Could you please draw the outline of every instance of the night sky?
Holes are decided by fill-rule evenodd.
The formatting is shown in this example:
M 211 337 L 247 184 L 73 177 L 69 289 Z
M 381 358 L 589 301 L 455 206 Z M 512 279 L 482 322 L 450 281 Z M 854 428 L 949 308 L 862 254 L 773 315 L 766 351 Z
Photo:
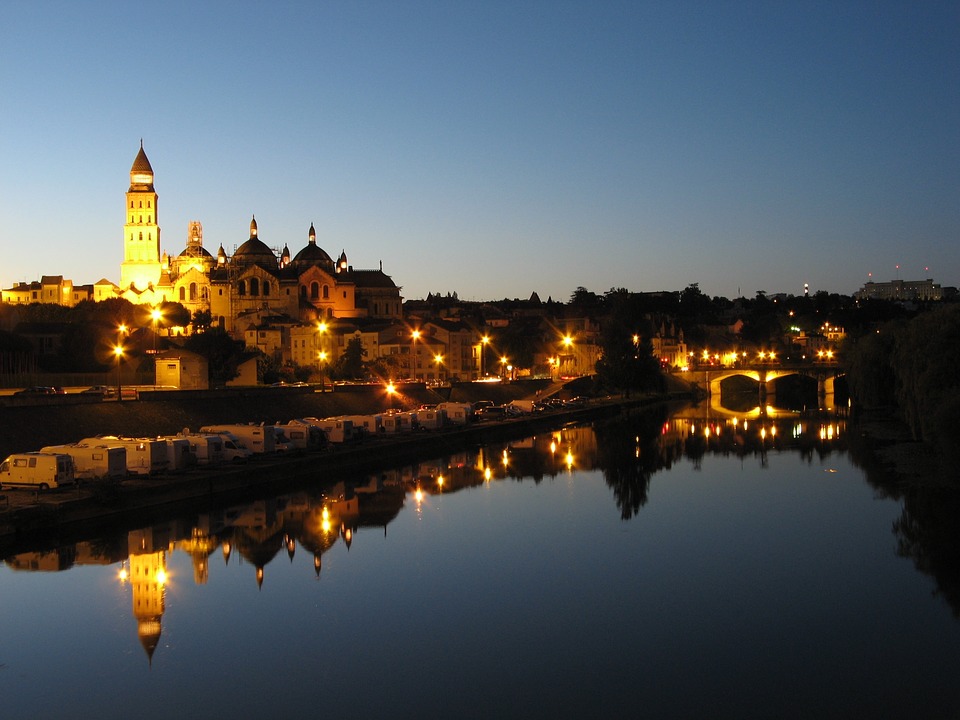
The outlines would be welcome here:
M 539 297 L 567 301 L 578 285 L 600 293 L 616 287 L 637 291 L 680 290 L 694 282 L 707 294 L 727 296 L 826 290 L 850 295 L 868 280 L 932 278 L 944 285 L 960 285 L 960 2 L 551 2 L 445 1 L 84 3 L 9 0 L 0 7 L 0 220 L 3 229 L 0 287 L 57 274 L 81 283 L 120 279 L 125 191 L 141 139 L 154 169 L 163 252 L 183 251 L 191 219 L 203 223 L 205 248 L 232 251 L 247 238 L 252 215 L 266 244 L 299 252 L 314 222 L 320 246 L 335 258 L 343 249 L 355 268 L 384 268 L 409 300 L 454 291 L 464 300 Z

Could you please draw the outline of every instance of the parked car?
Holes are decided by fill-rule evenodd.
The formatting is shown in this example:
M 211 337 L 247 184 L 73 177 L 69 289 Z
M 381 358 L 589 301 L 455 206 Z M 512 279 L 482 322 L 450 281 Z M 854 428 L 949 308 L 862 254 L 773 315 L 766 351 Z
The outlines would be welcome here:
M 30 386 L 14 392 L 15 395 L 51 395 L 56 394 L 56 390 L 52 387 L 44 386 Z
M 116 388 L 111 386 L 99 385 L 95 385 L 80 392 L 80 394 L 100 395 L 105 398 L 111 398 L 116 397 Z
M 479 410 L 475 411 L 478 421 L 501 420 L 508 416 L 505 406 L 490 405 L 490 406 L 483 407 Z

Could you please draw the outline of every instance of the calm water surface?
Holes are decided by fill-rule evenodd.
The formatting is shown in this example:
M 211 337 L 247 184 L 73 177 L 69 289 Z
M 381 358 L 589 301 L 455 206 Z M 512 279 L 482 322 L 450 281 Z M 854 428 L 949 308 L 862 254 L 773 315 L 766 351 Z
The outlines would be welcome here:
M 301 491 L 48 551 L 17 553 L 0 566 L 0 692 L 4 717 L 132 718 L 293 716 L 546 718 L 619 717 L 691 718 L 955 717 L 960 710 L 960 626 L 936 579 L 899 552 L 904 502 L 875 489 L 843 448 L 844 426 L 793 420 L 715 421 L 689 416 L 569 429 L 342 483 L 314 483 Z

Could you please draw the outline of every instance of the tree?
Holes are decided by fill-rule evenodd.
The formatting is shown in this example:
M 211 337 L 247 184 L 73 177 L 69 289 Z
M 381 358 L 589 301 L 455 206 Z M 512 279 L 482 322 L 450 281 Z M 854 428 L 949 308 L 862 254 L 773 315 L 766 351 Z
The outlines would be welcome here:
M 628 397 L 631 391 L 659 389 L 662 380 L 659 362 L 654 356 L 651 340 L 652 330 L 641 314 L 636 311 L 637 298 L 629 293 L 617 293 L 611 296 L 613 304 L 612 312 L 603 319 L 601 333 L 601 358 L 597 363 L 596 369 L 600 383 L 611 390 L 624 392 Z
M 194 334 L 187 338 L 184 345 L 189 350 L 205 357 L 208 361 L 209 377 L 212 386 L 221 386 L 239 375 L 239 364 L 244 359 L 245 344 L 232 338 L 221 328 L 212 328 L 202 333 Z
M 365 354 L 363 348 L 361 339 L 355 336 L 348 341 L 342 353 L 333 367 L 330 371 L 331 377 L 343 379 L 361 379 L 365 374 L 363 358 Z

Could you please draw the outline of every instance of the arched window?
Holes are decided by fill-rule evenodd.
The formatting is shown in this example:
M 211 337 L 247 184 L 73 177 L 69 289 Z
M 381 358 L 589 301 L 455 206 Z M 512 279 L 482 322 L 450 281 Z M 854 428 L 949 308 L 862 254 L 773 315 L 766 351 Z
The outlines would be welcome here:
M 263 295 L 265 296 L 269 296 L 270 294 L 270 285 L 269 281 L 264 281 L 263 284 Z
M 305 285 L 301 285 L 300 288 L 300 297 L 305 298 L 306 298 L 307 294 L 307 289 Z
M 130 206 L 132 210 L 134 207 L 134 201 L 131 201 Z M 132 217 L 131 220 L 132 222 Z
M 250 278 L 250 296 L 258 296 L 260 288 L 259 285 L 259 278 Z
M 239 280 L 237 287 L 237 291 L 239 296 L 246 296 L 246 285 L 244 280 Z
M 197 301 L 197 284 L 194 282 L 190 283 L 189 290 L 189 297 L 190 301 Z
M 312 282 L 310 286 L 310 299 L 315 300 L 319 298 L 319 284 L 316 282 Z
M 141 200 L 139 203 L 139 208 L 141 208 L 142 210 L 143 204 Z
M 325 300 L 329 299 L 329 286 L 325 284 L 324 286 L 323 284 L 323 299 L 326 299 Z
M 143 239 L 143 234 L 141 231 L 139 234 L 139 240 L 142 241 Z
M 179 299 L 181 302 L 185 300 L 185 288 L 181 286 L 179 289 Z

